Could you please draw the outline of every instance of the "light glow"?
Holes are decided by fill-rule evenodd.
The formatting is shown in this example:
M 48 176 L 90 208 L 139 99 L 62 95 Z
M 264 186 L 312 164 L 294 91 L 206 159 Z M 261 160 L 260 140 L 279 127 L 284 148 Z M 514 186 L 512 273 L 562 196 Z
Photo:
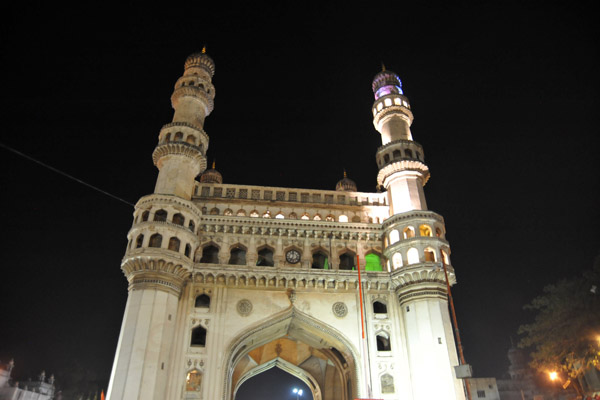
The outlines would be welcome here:
M 550 380 L 555 381 L 558 377 L 558 376 L 557 372 L 553 371 L 549 373 L 549 376 Z

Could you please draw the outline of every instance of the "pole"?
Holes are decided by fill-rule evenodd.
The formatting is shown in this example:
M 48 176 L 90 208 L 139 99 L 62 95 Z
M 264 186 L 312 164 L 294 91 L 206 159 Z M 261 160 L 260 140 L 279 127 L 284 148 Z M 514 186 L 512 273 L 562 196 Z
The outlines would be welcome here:
M 356 257 L 358 274 L 359 288 L 360 313 L 361 321 L 362 342 L 363 348 L 363 366 L 365 373 L 365 381 L 368 394 L 369 397 L 373 397 L 372 396 L 370 381 L 369 376 L 367 373 L 367 369 L 368 347 L 365 338 L 364 314 L 363 303 L 363 297 L 362 282 L 360 264 L 359 256 L 357 253 Z
M 459 350 L 460 361 L 461 365 L 466 364 L 459 332 L 453 299 L 451 292 L 446 265 L 443 253 L 440 250 L 440 254 L 444 271 L 448 297 L 450 305 L 452 316 L 453 323 L 456 336 L 458 350 Z M 469 380 L 465 378 L 464 380 L 466 388 L 468 400 L 471 400 L 471 393 Z

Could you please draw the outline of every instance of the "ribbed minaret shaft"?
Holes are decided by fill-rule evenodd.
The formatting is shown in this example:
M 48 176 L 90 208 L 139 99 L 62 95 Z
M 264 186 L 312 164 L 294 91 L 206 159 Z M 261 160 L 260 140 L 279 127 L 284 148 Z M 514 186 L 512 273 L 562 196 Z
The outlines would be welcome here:
M 378 183 L 387 190 L 392 215 L 415 210 L 426 210 L 427 206 L 423 190 L 424 185 L 429 177 L 429 171 L 423 160 L 423 151 L 421 145 L 413 141 L 410 129 L 413 117 L 407 97 L 403 93 L 400 80 L 394 72 L 384 70 L 375 76 L 372 87 L 375 97 L 375 101 L 373 106 L 374 126 L 381 135 L 382 144 L 377 153 L 377 162 L 379 166 Z
M 175 195 L 190 200 L 193 190 L 195 177 L 206 169 L 206 151 L 210 140 L 203 129 L 204 121 L 213 109 L 213 100 L 216 93 L 211 81 L 215 68 L 214 63 L 209 56 L 203 52 L 193 54 L 186 59 L 183 75 L 177 80 L 171 99 L 174 114 L 172 122 L 163 127 L 159 136 L 159 142 L 153 154 L 153 159 L 159 171 L 154 193 Z

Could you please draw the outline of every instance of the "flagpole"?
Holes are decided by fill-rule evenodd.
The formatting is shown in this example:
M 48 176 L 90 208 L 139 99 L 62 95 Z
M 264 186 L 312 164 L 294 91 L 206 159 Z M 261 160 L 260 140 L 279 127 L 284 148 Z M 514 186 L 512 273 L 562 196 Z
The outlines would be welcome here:
M 356 256 L 358 273 L 360 310 L 361 324 L 362 343 L 363 351 L 363 366 L 365 374 L 365 382 L 369 398 L 372 397 L 370 382 L 368 371 L 368 348 L 365 336 L 364 316 L 363 297 L 362 282 L 359 255 L 357 254 Z

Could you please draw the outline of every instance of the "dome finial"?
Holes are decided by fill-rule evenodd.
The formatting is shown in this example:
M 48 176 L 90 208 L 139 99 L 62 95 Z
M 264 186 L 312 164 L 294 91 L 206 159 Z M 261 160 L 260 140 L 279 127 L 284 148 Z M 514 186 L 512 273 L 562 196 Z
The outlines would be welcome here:
M 386 71 L 386 68 L 383 62 L 381 62 L 382 71 Z
M 345 169 L 343 171 L 343 177 L 346 178 L 347 178 L 347 173 Z
M 215 169 L 216 163 L 216 159 L 213 159 L 212 165 L 212 169 Z
M 206 54 L 206 46 L 204 45 L 201 52 L 203 53 L 201 54 Z

